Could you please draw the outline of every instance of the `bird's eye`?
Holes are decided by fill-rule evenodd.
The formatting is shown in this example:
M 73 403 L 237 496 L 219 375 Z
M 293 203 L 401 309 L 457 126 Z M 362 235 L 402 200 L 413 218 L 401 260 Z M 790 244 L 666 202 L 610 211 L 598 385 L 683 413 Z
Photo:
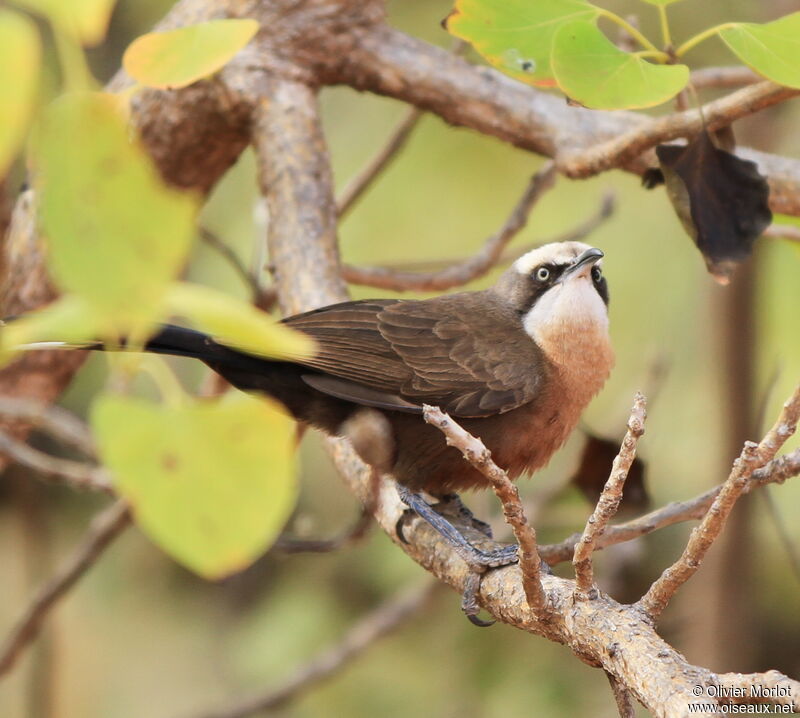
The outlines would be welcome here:
M 593 281 L 598 282 L 600 281 L 602 277 L 602 272 L 601 270 L 598 266 L 594 266 L 591 273 Z
M 549 269 L 546 267 L 540 267 L 536 272 L 536 279 L 542 282 L 549 280 L 551 274 Z

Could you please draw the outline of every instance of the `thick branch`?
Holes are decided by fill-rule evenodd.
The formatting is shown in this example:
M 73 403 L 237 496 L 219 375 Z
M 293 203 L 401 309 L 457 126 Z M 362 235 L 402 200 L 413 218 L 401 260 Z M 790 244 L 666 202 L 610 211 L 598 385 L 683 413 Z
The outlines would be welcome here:
M 700 127 L 698 111 L 689 111 L 653 120 L 634 112 L 599 112 L 568 106 L 561 97 L 536 90 L 509 78 L 490 68 L 472 66 L 464 60 L 386 26 L 379 25 L 359 28 L 356 34 L 357 44 L 348 54 L 334 57 L 330 80 L 399 99 L 438 115 L 450 124 L 468 127 L 530 151 L 563 161 L 568 154 L 576 164 L 566 167 L 568 174 L 585 177 L 611 167 L 618 167 L 639 173 L 654 161 L 637 155 L 655 144 L 695 133 Z M 738 154 L 759 164 L 761 172 L 768 176 L 772 192 L 770 202 L 773 211 L 800 216 L 800 161 L 740 148 Z M 704 114 L 712 127 L 720 126 L 796 95 L 798 91 L 762 82 L 705 105 Z

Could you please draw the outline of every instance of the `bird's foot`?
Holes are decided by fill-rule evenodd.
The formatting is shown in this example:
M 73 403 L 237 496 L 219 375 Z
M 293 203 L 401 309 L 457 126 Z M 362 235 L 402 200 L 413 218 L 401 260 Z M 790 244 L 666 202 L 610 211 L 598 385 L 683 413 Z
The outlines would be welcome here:
M 487 570 L 518 562 L 518 547 L 514 545 L 507 545 L 487 551 L 473 546 L 450 521 L 439 513 L 420 495 L 397 483 L 398 493 L 402 501 L 408 506 L 410 510 L 424 520 L 444 538 L 467 564 L 471 571 L 467 579 L 462 597 L 462 609 L 472 623 L 479 626 L 487 626 L 492 624 L 477 617 L 479 610 L 477 599 L 481 577 Z M 458 499 L 459 514 L 474 523 L 474 517 Z M 406 512 L 398 521 L 396 529 L 397 535 L 403 542 L 407 542 L 401 529 Z M 447 496 L 446 503 L 453 502 L 452 496 Z
M 482 533 L 488 538 L 493 538 L 493 534 L 491 526 L 486 522 L 475 517 L 471 510 L 463 503 L 457 494 L 451 493 L 441 497 L 437 507 L 446 511 L 451 510 L 459 517 L 469 522 L 474 528 Z

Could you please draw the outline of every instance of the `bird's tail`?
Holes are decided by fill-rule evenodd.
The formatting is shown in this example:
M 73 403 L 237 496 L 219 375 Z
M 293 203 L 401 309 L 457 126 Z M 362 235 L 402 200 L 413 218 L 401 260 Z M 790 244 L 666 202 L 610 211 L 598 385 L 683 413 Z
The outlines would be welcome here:
M 209 335 L 199 331 L 173 325 L 166 324 L 161 326 L 156 334 L 149 339 L 143 347 L 144 351 L 159 354 L 194 358 L 212 366 L 218 370 L 222 368 L 237 370 L 256 370 L 255 365 L 268 361 L 227 347 L 217 342 Z M 110 347 L 100 342 L 81 342 L 53 341 L 37 342 L 17 347 L 26 350 L 77 349 L 104 351 L 121 349 L 125 346 L 124 338 L 118 346 Z

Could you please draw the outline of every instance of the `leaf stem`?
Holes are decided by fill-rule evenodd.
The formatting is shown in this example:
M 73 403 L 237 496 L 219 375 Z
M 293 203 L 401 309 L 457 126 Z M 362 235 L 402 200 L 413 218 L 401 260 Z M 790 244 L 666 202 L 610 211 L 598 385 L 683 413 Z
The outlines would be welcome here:
M 90 71 L 84 54 L 79 44 L 60 27 L 53 23 L 51 27 L 57 54 L 62 73 L 64 85 L 67 90 L 73 92 L 90 90 L 94 87 L 93 77 Z
M 727 22 L 710 28 L 692 37 L 675 50 L 675 56 L 681 57 L 701 42 L 715 35 L 719 34 L 722 30 L 737 26 L 739 23 Z
M 187 395 L 179 381 L 169 366 L 163 358 L 152 355 L 145 355 L 140 358 L 140 368 L 149 375 L 157 386 L 160 394 L 167 405 L 175 407 L 185 403 Z
M 624 19 L 613 12 L 603 8 L 597 7 L 598 16 L 606 18 L 625 30 L 645 49 L 654 53 L 658 53 L 666 59 L 667 55 L 661 51 L 646 37 L 636 28 Z
M 665 5 L 658 5 L 659 18 L 664 46 L 666 48 L 672 47 L 672 42 L 667 13 Z
M 647 58 L 652 58 L 662 62 L 664 62 L 670 57 L 667 53 L 658 50 L 654 51 L 646 50 L 638 51 L 630 54 L 636 57 L 644 59 Z

